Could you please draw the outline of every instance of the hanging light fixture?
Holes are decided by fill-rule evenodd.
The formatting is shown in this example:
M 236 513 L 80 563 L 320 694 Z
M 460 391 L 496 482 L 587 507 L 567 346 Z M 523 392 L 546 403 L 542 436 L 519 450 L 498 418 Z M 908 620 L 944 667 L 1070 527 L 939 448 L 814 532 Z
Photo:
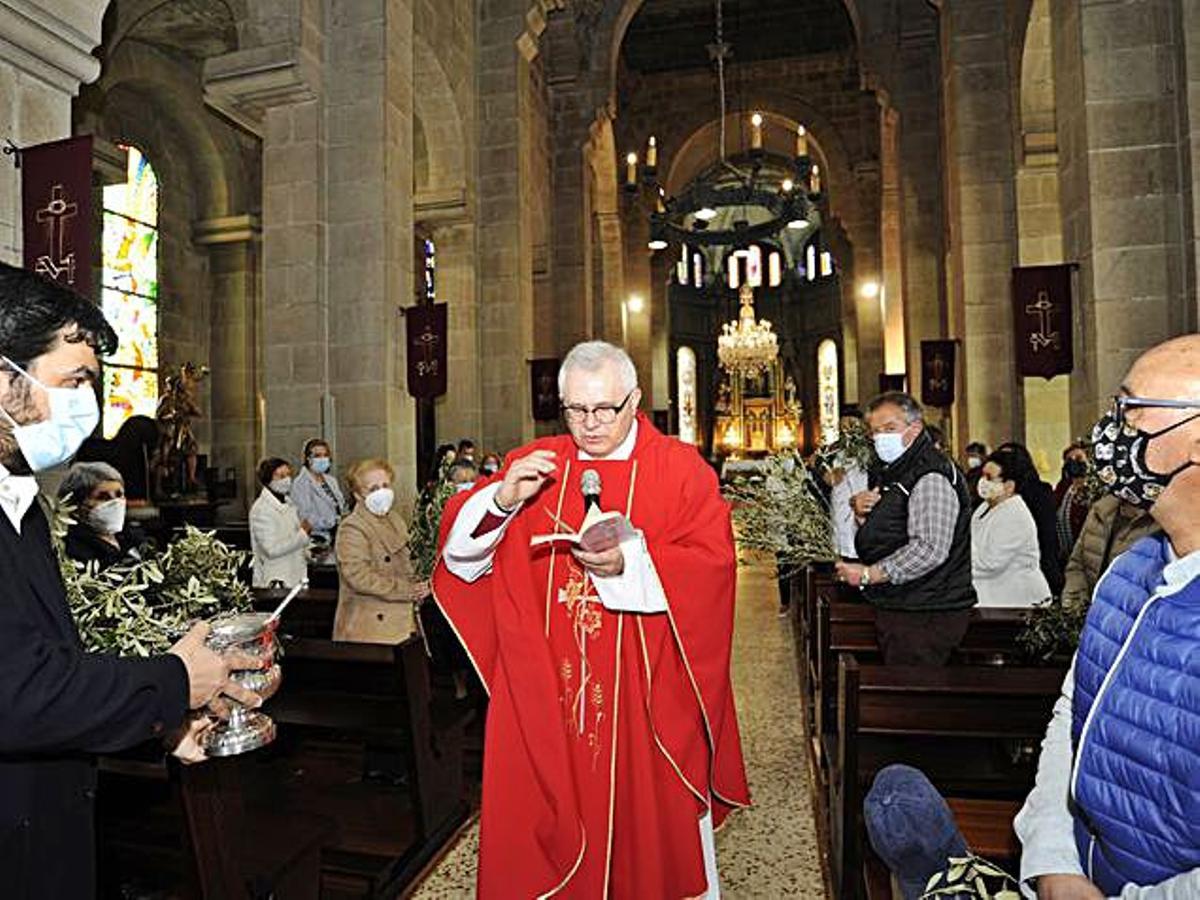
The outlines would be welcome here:
M 723 332 L 718 338 L 718 357 L 721 366 L 731 373 L 751 377 L 767 370 L 778 357 L 778 342 L 769 320 L 756 320 L 753 302 L 753 290 L 748 283 L 743 283 L 739 293 L 740 307 L 738 321 L 723 324 Z

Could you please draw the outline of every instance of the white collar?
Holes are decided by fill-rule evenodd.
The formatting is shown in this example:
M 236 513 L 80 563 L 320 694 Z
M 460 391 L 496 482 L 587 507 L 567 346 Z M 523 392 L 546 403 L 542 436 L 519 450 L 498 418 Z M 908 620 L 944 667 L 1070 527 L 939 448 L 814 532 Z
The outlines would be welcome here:
M 21 522 L 39 493 L 39 486 L 34 475 L 22 476 L 14 475 L 0 463 L 0 507 L 18 533 L 21 529 Z
M 1200 575 L 1200 550 L 1195 550 L 1183 557 L 1178 557 L 1168 538 L 1167 547 L 1168 562 L 1161 573 L 1165 584 L 1159 589 L 1172 594 L 1185 586 Z
M 601 459 L 608 461 L 624 461 L 631 458 L 636 443 L 638 428 L 638 424 L 635 418 L 626 437 L 614 451 Z M 598 459 L 580 448 L 578 454 L 578 460 L 593 460 Z

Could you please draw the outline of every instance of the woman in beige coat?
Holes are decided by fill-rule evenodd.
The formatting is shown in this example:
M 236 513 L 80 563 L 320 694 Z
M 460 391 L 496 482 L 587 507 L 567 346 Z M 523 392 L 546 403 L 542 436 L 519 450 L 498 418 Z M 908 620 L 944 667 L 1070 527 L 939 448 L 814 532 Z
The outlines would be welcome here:
M 395 506 L 392 468 L 385 460 L 369 459 L 355 463 L 348 475 L 348 483 L 356 501 L 354 509 L 340 524 L 335 542 L 340 586 L 333 638 L 339 641 L 392 644 L 403 640 L 416 631 L 416 603 L 429 593 L 429 582 L 414 578 L 410 561 L 407 526 Z

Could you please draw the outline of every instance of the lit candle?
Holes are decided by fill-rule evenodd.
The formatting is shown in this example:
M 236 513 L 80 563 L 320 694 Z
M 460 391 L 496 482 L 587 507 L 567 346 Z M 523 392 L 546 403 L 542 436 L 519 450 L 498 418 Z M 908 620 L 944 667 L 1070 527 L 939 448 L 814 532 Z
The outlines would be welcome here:
M 821 192 L 821 182 L 819 166 L 814 164 L 812 167 L 810 179 L 811 193 L 818 194 Z
M 751 150 L 761 150 L 763 145 L 762 142 L 762 130 L 763 118 L 761 114 L 756 112 L 752 115 L 751 120 L 752 129 L 751 134 Z
M 797 130 L 796 147 L 796 157 L 808 156 L 807 134 L 804 125 L 799 125 Z
M 646 164 L 647 168 L 652 170 L 656 168 L 657 164 L 657 146 L 655 136 L 649 136 L 646 154 Z
M 660 214 L 666 213 L 665 201 L 665 190 L 661 187 L 659 187 L 656 199 L 656 212 Z
M 627 164 L 627 169 L 626 186 L 632 186 L 636 185 L 637 179 L 637 167 L 638 157 L 636 153 L 630 152 L 627 156 L 626 160 Z

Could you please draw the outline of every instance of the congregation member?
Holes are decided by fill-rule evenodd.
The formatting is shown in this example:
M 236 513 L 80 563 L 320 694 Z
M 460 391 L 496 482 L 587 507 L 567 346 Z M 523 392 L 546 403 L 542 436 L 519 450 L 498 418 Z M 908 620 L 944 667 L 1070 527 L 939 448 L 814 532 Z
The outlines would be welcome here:
M 989 454 L 988 446 L 984 442 L 972 441 L 966 445 L 964 465 L 968 489 L 973 505 L 978 506 L 982 501 L 977 492 L 977 485 L 980 478 L 983 464 Z
M 1017 490 L 1033 517 L 1037 527 L 1040 567 L 1055 597 L 1061 592 L 1063 582 L 1062 565 L 1059 546 L 1057 515 L 1057 508 L 1052 487 L 1040 477 L 1031 454 L 1025 445 L 1013 440 L 1000 445 L 997 449 L 1010 449 L 1021 457 L 1022 467 L 1026 474 L 1017 485 Z
M 1146 510 L 1107 493 L 1093 503 L 1066 565 L 1061 601 L 1064 605 L 1085 606 L 1090 604 L 1095 587 L 1110 562 L 1143 537 L 1158 531 L 1158 526 Z
M 230 669 L 255 665 L 239 653 L 221 656 L 205 647 L 208 625 L 198 624 L 166 654 L 142 659 L 85 652 L 71 613 L 34 474 L 67 462 L 101 419 L 95 390 L 100 376 L 97 356 L 114 353 L 118 338 L 96 305 L 39 276 L 0 263 L 0 513 L 0 583 L 4 584 L 0 606 L 0 865 L 8 897 L 14 890 L 37 900 L 88 900 L 96 895 L 94 813 L 97 778 L 95 754 L 121 751 L 152 739 L 169 737 L 168 746 L 191 762 L 203 759 L 195 739 L 208 720 L 186 718 L 189 710 L 200 709 L 222 693 L 253 706 L 260 698 L 229 680 Z
M 1087 517 L 1091 502 L 1087 481 L 1088 470 L 1088 446 L 1081 442 L 1074 442 L 1064 450 L 1060 482 L 1053 488 L 1057 507 L 1056 519 L 1059 542 L 1060 559 L 1064 566 L 1069 558 Z
M 455 454 L 455 460 L 462 460 L 471 462 L 473 465 L 476 461 L 476 448 L 474 442 L 468 438 L 464 438 L 459 441 Z
M 347 505 L 337 479 L 332 470 L 332 459 L 329 444 L 322 438 L 313 438 L 305 442 L 303 449 L 303 464 L 299 474 L 294 481 L 289 499 L 301 518 L 311 523 L 311 536 L 329 544 L 341 518 L 347 511 Z
M 1173 339 L 1144 353 L 1132 366 L 1110 408 L 1092 431 L 1098 474 L 1117 499 L 1149 514 L 1162 532 L 1144 536 L 1112 561 L 1098 582 L 1075 656 L 1042 743 L 1035 784 L 1013 825 L 1021 844 L 1020 882 L 1025 896 L 1050 900 L 1180 900 L 1200 896 L 1200 792 L 1200 763 L 1194 750 L 1200 742 L 1200 619 L 1194 612 L 1200 600 L 1200 334 Z M 935 789 L 921 773 L 906 766 L 888 766 L 877 777 L 863 807 L 869 835 L 877 852 L 912 888 L 947 867 L 947 856 L 961 856 L 967 846 Z
M 721 497 L 715 474 L 692 446 L 665 437 L 638 408 L 641 398 L 636 369 L 624 349 L 597 340 L 577 345 L 564 357 L 557 385 L 568 434 L 542 438 L 509 454 L 500 480 L 449 500 L 443 520 L 443 554 L 434 576 L 435 597 L 463 640 L 491 695 L 485 750 L 478 889 L 481 899 L 542 896 L 719 897 L 713 829 L 749 800 L 729 673 L 736 566 L 728 504 Z M 580 525 L 586 509 L 583 474 L 598 475 L 599 509 L 624 515 L 632 528 L 586 551 L 568 542 L 533 548 L 531 538 Z
M 281 586 L 289 589 L 307 578 L 309 536 L 313 527 L 307 519 L 302 519 L 289 499 L 292 487 L 292 470 L 290 464 L 281 458 L 273 457 L 264 460 L 258 465 L 257 478 L 263 490 L 251 507 L 249 515 L 250 540 L 253 560 L 252 583 L 254 587 Z
M 490 452 L 483 456 L 480 466 L 480 472 L 483 477 L 488 478 L 500 471 L 501 463 L 500 455 Z
M 972 579 L 980 606 L 1029 607 L 1050 597 L 1050 588 L 1041 570 L 1036 525 L 1016 486 L 1028 473 L 1023 470 L 1023 457 L 1009 449 L 1001 449 L 990 455 L 982 468 L 977 490 L 984 503 L 975 510 L 971 522 L 971 545 Z
M 882 467 L 869 488 L 852 499 L 860 525 L 854 540 L 859 563 L 839 562 L 835 568 L 836 578 L 862 590 L 864 597 L 877 608 L 875 632 L 886 665 L 944 664 L 963 638 L 976 597 L 971 574 L 971 505 L 964 475 L 949 457 L 937 449 L 925 431 L 922 407 L 912 396 L 899 392 L 887 392 L 869 402 L 865 417 Z
M 84 564 L 95 563 L 99 571 L 122 561 L 137 562 L 141 557 L 140 551 L 146 540 L 144 533 L 126 524 L 126 502 L 123 477 L 114 467 L 102 462 L 76 462 L 58 488 L 59 499 L 71 504 L 74 523 L 70 526 L 64 539 L 64 548 L 69 558 Z
M 826 471 L 824 477 L 830 489 L 829 506 L 832 523 L 835 551 L 843 561 L 854 561 L 858 558 L 854 540 L 859 525 L 850 501 L 853 496 L 867 490 L 869 486 L 868 472 L 851 456 L 842 449 L 838 449 L 833 458 L 832 464 Z M 843 431 L 862 427 L 858 420 L 843 417 L 841 427 Z
M 354 494 L 354 509 L 340 525 L 335 546 L 339 579 L 339 594 L 333 634 L 335 641 L 394 644 L 404 640 L 416 631 L 416 605 L 430 593 L 429 583 L 414 576 L 408 545 L 409 534 L 407 525 L 395 501 L 394 472 L 388 461 L 372 458 L 355 462 L 348 474 L 348 485 Z
M 471 491 L 479 477 L 479 470 L 471 458 L 459 456 L 448 470 L 448 481 L 455 486 L 455 490 L 459 492 Z

